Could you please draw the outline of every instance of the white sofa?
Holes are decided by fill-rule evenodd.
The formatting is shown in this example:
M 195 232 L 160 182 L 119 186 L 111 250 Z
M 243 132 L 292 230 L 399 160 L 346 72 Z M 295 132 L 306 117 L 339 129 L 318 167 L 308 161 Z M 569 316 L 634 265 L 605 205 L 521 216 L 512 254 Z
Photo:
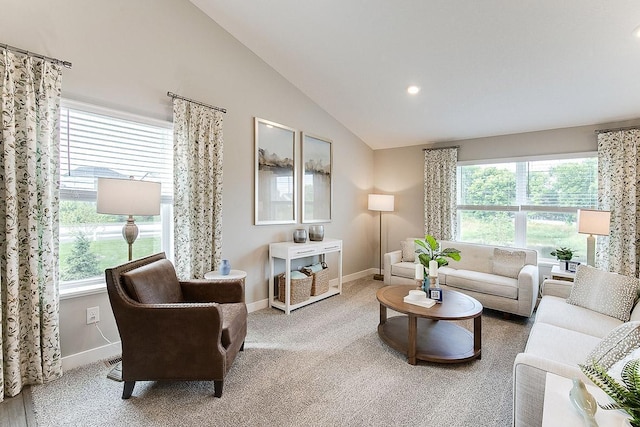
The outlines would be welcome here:
M 525 350 L 515 358 L 513 372 L 513 425 L 517 427 L 539 427 L 542 422 L 546 377 L 547 371 L 566 378 L 581 378 L 584 382 L 589 382 L 577 365 L 588 363 L 588 356 L 611 331 L 624 323 L 620 320 L 583 307 L 567 303 L 567 298 L 571 292 L 572 282 L 552 280 L 545 280 L 542 289 L 543 296 L 536 312 L 535 322 L 531 330 Z M 630 313 L 630 321 L 640 320 L 640 304 L 636 303 Z M 601 287 L 606 287 L 607 283 L 598 283 Z
M 536 305 L 539 286 L 539 273 L 537 265 L 537 252 L 534 250 L 448 241 L 439 241 L 442 248 L 452 247 L 461 251 L 461 261 L 449 260 L 449 266 L 439 268 L 439 282 L 443 288 L 450 288 L 464 293 L 480 301 L 484 307 L 527 317 L 531 316 Z M 404 250 L 398 250 L 384 254 L 384 281 L 386 285 L 397 284 L 415 284 L 415 262 L 408 257 L 408 252 L 413 251 L 415 238 L 408 238 L 403 243 Z M 520 251 L 525 253 L 524 266 L 517 273 L 517 278 L 495 274 L 494 253 L 496 248 L 507 252 Z

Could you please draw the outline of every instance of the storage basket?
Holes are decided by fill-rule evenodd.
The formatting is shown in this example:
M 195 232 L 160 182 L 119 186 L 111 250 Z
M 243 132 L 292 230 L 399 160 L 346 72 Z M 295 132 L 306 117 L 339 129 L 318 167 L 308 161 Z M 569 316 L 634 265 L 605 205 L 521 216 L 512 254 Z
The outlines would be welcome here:
M 315 273 L 313 273 L 313 280 L 311 288 L 311 295 L 313 296 L 323 294 L 329 290 L 329 270 L 325 266 L 322 270 Z
M 294 279 L 290 279 L 290 304 L 293 305 L 305 301 L 309 299 L 313 280 L 313 277 L 305 277 L 307 278 Z M 284 273 L 281 273 L 278 277 L 278 300 L 284 303 L 285 301 L 286 278 Z

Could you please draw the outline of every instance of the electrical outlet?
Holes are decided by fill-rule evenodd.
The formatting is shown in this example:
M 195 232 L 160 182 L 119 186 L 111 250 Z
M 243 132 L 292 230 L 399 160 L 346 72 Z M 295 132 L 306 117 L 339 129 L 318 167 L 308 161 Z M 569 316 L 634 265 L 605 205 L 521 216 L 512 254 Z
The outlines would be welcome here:
M 86 323 L 87 325 L 92 324 L 99 322 L 99 307 L 97 306 L 95 307 L 91 307 L 86 309 Z
M 542 276 L 543 280 L 545 280 L 550 279 L 550 275 L 544 275 Z

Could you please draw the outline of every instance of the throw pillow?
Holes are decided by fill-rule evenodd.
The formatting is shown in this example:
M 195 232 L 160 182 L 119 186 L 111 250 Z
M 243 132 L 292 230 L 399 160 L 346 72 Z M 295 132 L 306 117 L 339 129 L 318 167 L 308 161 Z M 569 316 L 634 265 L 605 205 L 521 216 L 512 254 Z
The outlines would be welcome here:
M 415 262 L 415 244 L 413 241 L 409 242 L 408 240 L 403 240 L 402 242 L 401 240 L 402 260 L 404 262 Z
M 574 282 L 567 303 L 583 307 L 618 319 L 624 322 L 629 321 L 631 309 L 635 300 L 638 287 L 639 279 L 604 271 L 582 264 L 578 266 Z
M 623 358 L 615 363 L 608 370 L 608 374 L 614 378 L 618 383 L 622 383 L 622 371 L 625 365 L 630 361 L 640 358 L 640 348 L 636 348 Z
M 523 251 L 512 251 L 494 248 L 494 253 L 492 265 L 492 270 L 494 274 L 517 279 L 520 271 L 525 264 L 526 253 Z
M 587 357 L 587 363 L 597 363 L 602 366 L 607 370 L 636 349 L 640 347 L 640 321 L 625 322 L 614 329 L 591 351 Z

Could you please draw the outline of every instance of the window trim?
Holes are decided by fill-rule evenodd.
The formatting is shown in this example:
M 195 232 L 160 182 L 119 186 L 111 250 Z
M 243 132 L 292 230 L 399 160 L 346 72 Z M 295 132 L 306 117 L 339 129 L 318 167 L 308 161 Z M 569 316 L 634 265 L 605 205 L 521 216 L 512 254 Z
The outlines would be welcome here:
M 526 247 L 526 217 L 528 212 L 574 213 L 586 207 L 532 205 L 519 204 L 517 205 L 457 205 L 456 211 L 481 211 L 504 212 L 515 212 L 514 217 L 514 243 L 515 247 Z M 552 160 L 566 160 L 588 158 L 598 158 L 598 151 L 586 151 L 580 152 L 526 156 L 458 161 L 456 167 L 473 166 L 506 163 L 516 163 L 516 186 L 523 184 L 517 181 L 523 178 L 517 173 L 518 163 Z M 551 263 L 555 264 L 555 260 L 551 258 L 538 258 L 539 265 Z M 460 237 L 460 216 L 457 215 L 458 226 L 456 239 Z M 458 175 L 458 183 L 457 198 L 462 190 Z
M 173 123 L 170 121 L 153 118 L 137 114 L 64 98 L 60 101 L 60 107 L 65 109 L 78 110 L 93 114 L 103 115 L 116 119 L 135 122 L 169 130 L 173 130 Z M 59 295 L 61 300 L 106 292 L 106 282 L 104 276 L 63 282 L 58 276 Z M 170 231 L 173 223 L 173 215 L 169 206 L 173 201 L 173 196 L 161 195 L 161 222 L 164 226 L 161 232 L 162 250 L 166 252 L 168 259 L 173 260 L 173 235 Z M 95 202 L 97 198 L 97 191 L 91 190 L 64 188 L 59 188 L 59 201 L 68 200 L 87 202 Z

